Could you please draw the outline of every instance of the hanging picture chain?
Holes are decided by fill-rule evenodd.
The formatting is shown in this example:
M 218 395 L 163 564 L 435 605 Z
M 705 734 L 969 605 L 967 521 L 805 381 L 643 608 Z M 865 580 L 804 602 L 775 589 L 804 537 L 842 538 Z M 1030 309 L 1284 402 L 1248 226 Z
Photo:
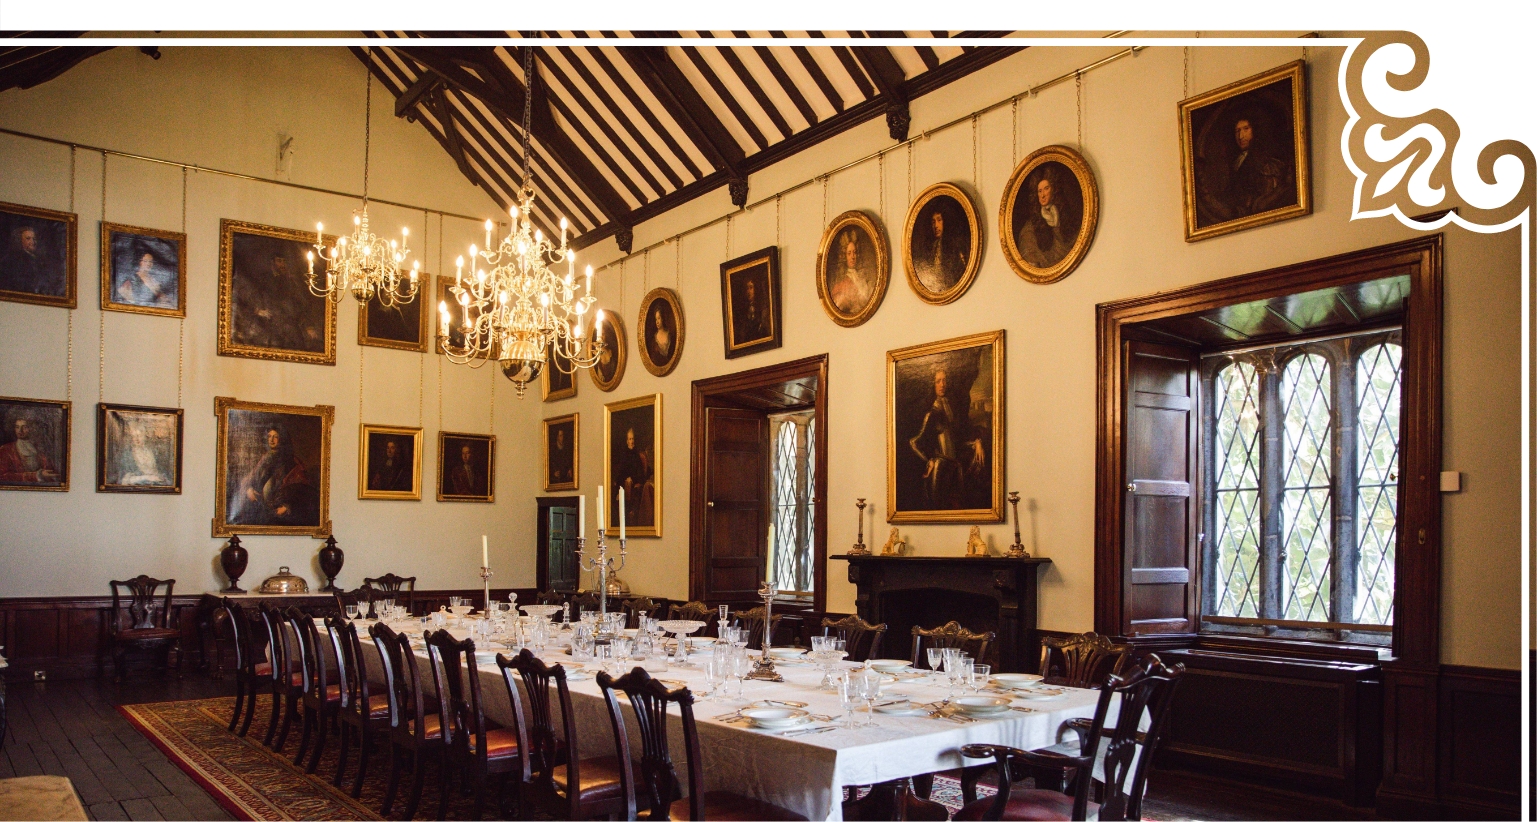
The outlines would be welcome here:
M 364 421 L 363 411 L 364 407 L 364 359 L 365 349 L 360 346 L 359 349 L 359 419 L 360 423 Z
M 67 314 L 67 350 L 66 401 L 72 401 L 73 373 L 73 320 L 75 313 L 75 309 L 68 309 Z M 76 148 L 72 145 L 70 149 L 70 176 L 69 199 L 69 212 L 75 212 L 76 178 Z
M 886 203 L 885 180 L 884 162 L 885 154 L 880 155 L 877 161 L 879 181 L 878 187 L 879 191 L 878 208 L 878 215 L 884 224 L 886 217 Z
M 1018 163 L 1018 96 L 1012 100 L 1011 117 L 1011 168 Z
M 980 200 L 981 189 L 978 171 L 979 139 L 979 133 L 978 116 L 974 114 L 972 118 L 972 171 L 971 182 Z
M 498 383 L 497 376 L 497 368 L 489 369 L 491 377 L 491 388 L 489 406 L 489 428 L 488 433 L 494 435 L 495 431 L 495 411 L 496 391 Z
M 418 427 L 424 427 L 424 408 L 425 352 L 418 356 L 419 368 L 418 407 Z M 424 250 L 430 247 L 428 238 L 430 213 L 424 210 L 423 215 L 423 229 L 422 246 Z M 422 299 L 431 299 L 427 296 L 431 291 L 431 277 L 430 273 L 427 277 L 428 282 L 423 284 L 423 292 Z M 428 336 L 428 329 L 424 326 L 420 331 L 424 336 Z M 441 254 L 441 235 L 438 239 Z M 429 305 L 428 309 L 430 313 L 433 307 Z M 428 345 L 432 344 L 429 339 Z
M 1191 49 L 1188 45 L 1183 48 L 1183 91 L 1181 99 L 1188 99 L 1190 95 L 1190 65 Z
M 98 312 L 98 336 L 99 340 L 98 363 L 98 394 L 100 401 L 104 402 L 106 397 L 105 384 L 105 336 L 106 312 Z M 104 151 L 102 155 L 102 167 L 100 217 L 101 222 L 105 223 L 107 216 L 106 208 L 107 194 L 108 156 Z
M 183 407 L 185 320 L 185 311 L 178 321 L 178 360 L 177 383 L 177 408 Z M 186 229 L 188 170 L 184 165 L 182 169 L 181 226 L 181 233 L 185 235 Z M 184 294 L 182 298 L 185 302 L 186 298 Z
M 681 271 L 682 245 L 683 237 L 679 235 L 672 238 L 675 245 L 675 289 L 681 290 Z
M 776 195 L 775 202 L 775 242 L 776 248 L 782 245 L 782 195 Z
M 822 204 L 821 225 L 825 227 L 828 221 L 828 201 L 829 195 L 828 191 L 829 185 L 829 180 L 827 176 L 821 177 L 822 189 Z
M 906 197 L 909 202 L 913 201 L 914 191 L 915 155 L 916 141 L 909 143 L 906 150 L 907 158 L 907 170 Z
M 732 229 L 734 214 L 727 216 L 725 223 L 725 237 L 726 251 L 725 256 L 727 260 L 732 259 Z
M 648 247 L 643 254 L 643 283 L 642 294 L 649 293 L 649 260 L 651 251 Z
M 1077 142 L 1077 146 L 1081 151 L 1083 148 L 1084 115 L 1083 106 L 1083 75 L 1081 71 L 1075 75 L 1075 81 L 1077 101 L 1077 129 L 1078 133 Z

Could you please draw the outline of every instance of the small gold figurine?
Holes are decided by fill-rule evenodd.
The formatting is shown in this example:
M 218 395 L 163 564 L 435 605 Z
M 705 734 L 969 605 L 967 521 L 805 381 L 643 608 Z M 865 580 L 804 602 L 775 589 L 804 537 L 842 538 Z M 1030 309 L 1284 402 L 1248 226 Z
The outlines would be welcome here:
M 894 556 L 902 554 L 906 546 L 906 542 L 900 536 L 897 527 L 892 527 L 888 539 L 882 547 L 881 555 L 886 556 Z
M 969 535 L 966 546 L 966 556 L 973 557 L 971 556 L 980 557 L 987 556 L 988 552 L 987 545 L 980 532 L 980 526 L 972 526 Z

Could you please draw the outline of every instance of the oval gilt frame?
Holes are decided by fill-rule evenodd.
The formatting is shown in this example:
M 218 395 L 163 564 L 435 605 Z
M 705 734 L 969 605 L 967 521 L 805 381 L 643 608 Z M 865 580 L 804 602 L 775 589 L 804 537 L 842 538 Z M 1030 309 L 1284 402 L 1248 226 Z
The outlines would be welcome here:
M 685 322 L 680 300 L 676 292 L 669 288 L 659 287 L 653 289 L 646 294 L 641 302 L 637 325 L 638 332 L 637 343 L 638 354 L 646 370 L 654 376 L 663 377 L 672 372 L 680 360 L 685 338 Z M 653 363 L 644 340 L 647 313 L 657 299 L 665 300 L 672 309 L 677 321 L 676 338 L 670 358 L 664 363 Z
M 880 307 L 888 290 L 890 281 L 890 254 L 889 241 L 883 228 L 877 219 L 863 211 L 851 210 L 838 215 L 826 228 L 819 245 L 815 273 L 818 296 L 826 313 L 837 324 L 844 327 L 856 327 L 868 321 Z M 876 251 L 876 284 L 869 302 L 861 311 L 851 314 L 841 311 L 833 302 L 829 293 L 824 270 L 824 264 L 839 232 L 850 226 L 858 226 L 871 237 Z
M 1009 178 L 999 210 L 999 234 L 1000 244 L 1011 267 L 1022 279 L 1041 284 L 1052 283 L 1064 278 L 1081 263 L 1094 239 L 1098 218 L 1098 189 L 1094 175 L 1084 157 L 1074 149 L 1061 145 L 1050 145 L 1037 150 L 1023 160 Z M 1043 268 L 1032 265 L 1023 258 L 1017 246 L 1013 231 L 1014 205 L 1020 188 L 1030 173 L 1046 162 L 1057 162 L 1067 167 L 1073 174 L 1083 194 L 1083 213 L 1080 231 L 1069 251 L 1054 265 Z
M 604 311 L 603 316 L 604 323 L 610 323 L 614 326 L 617 343 L 617 363 L 612 380 L 606 383 L 600 379 L 596 364 L 588 369 L 592 381 L 597 388 L 605 392 L 612 392 L 622 381 L 627 363 L 627 340 L 622 320 L 613 311 Z
M 980 267 L 982 247 L 981 225 L 974 205 L 969 195 L 955 184 L 941 182 L 934 184 L 922 191 L 910 207 L 904 223 L 902 246 L 904 267 L 907 280 L 914 293 L 922 300 L 932 305 L 944 305 L 955 301 L 965 294 L 974 282 Z M 971 238 L 966 269 L 956 284 L 946 291 L 938 293 L 928 290 L 918 278 L 911 255 L 914 224 L 923 206 L 941 196 L 948 196 L 959 202 L 968 219 Z

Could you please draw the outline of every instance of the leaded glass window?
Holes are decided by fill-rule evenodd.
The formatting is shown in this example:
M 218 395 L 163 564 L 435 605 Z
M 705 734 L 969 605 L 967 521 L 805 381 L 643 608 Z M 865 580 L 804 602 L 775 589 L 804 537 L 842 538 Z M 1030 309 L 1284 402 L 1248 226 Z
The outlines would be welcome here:
M 771 511 L 769 537 L 769 574 L 778 589 L 785 594 L 810 594 L 814 585 L 814 499 L 812 490 L 814 457 L 814 420 L 812 414 L 803 412 L 770 416 L 770 436 L 772 451 Z
M 1393 620 L 1394 561 L 1397 538 L 1399 417 L 1402 364 L 1401 331 L 1392 329 L 1204 356 L 1204 450 L 1202 628 L 1208 630 L 1388 644 Z

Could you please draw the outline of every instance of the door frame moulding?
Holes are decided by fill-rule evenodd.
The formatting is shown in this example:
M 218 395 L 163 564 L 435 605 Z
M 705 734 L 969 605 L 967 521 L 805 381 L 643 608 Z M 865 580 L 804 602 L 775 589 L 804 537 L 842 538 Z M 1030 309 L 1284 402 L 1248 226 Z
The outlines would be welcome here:
M 823 354 L 796 360 L 691 382 L 689 518 L 689 599 L 703 600 L 705 585 L 706 488 L 704 482 L 708 450 L 704 423 L 707 407 L 744 407 L 739 403 L 725 401 L 728 395 L 756 388 L 777 386 L 790 381 L 812 377 L 818 381 L 813 406 L 816 422 L 815 440 L 814 553 L 814 611 L 825 611 L 827 584 L 827 490 L 828 354 Z
M 535 549 L 536 569 L 536 578 L 535 589 L 539 592 L 549 591 L 550 580 L 548 561 L 548 544 L 549 532 L 547 514 L 549 509 L 557 507 L 578 507 L 578 496 L 573 494 L 569 495 L 554 494 L 536 497 L 536 545 Z M 580 586 L 580 569 L 578 575 L 578 589 Z

